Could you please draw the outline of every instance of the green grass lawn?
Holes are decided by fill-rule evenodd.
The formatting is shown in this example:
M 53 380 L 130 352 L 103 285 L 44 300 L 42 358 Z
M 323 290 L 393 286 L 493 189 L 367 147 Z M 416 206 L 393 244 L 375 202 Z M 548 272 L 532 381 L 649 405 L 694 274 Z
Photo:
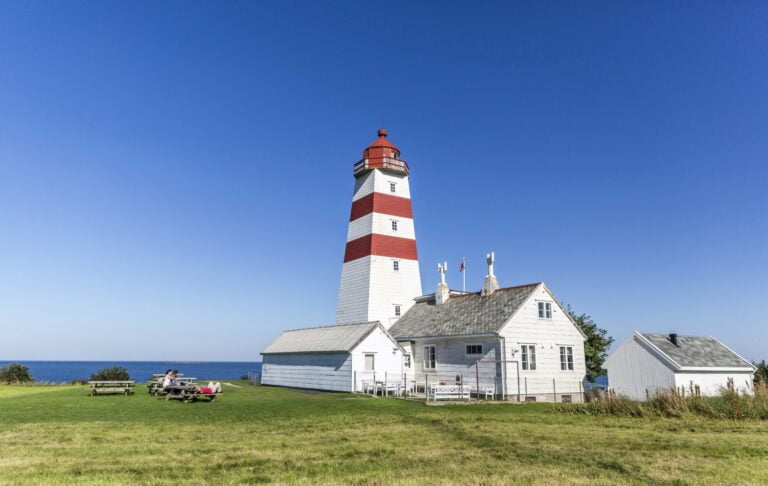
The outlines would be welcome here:
M 429 406 L 419 403 L 342 394 L 311 393 L 247 385 L 238 389 L 226 387 L 224 396 L 211 403 L 183 403 L 150 397 L 140 385 L 135 396 L 87 396 L 86 387 L 28 387 L 0 386 L 0 483 L 247 483 L 268 482 L 291 483 L 354 483 L 489 484 L 507 483 L 572 484 L 659 483 L 668 484 L 768 484 L 768 423 L 726 420 L 599 417 L 559 413 L 546 404 L 496 404 Z

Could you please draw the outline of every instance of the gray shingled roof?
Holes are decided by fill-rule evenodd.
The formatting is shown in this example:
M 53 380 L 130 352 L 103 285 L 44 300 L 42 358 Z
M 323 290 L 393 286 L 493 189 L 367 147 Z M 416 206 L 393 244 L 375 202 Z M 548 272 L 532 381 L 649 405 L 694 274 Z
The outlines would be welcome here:
M 396 339 L 435 336 L 447 336 L 497 333 L 537 287 L 539 282 L 522 286 L 500 289 L 488 296 L 482 297 L 479 292 L 460 295 L 452 295 L 443 305 L 435 305 L 434 299 L 418 300 L 388 331 Z
M 752 367 L 751 363 L 746 361 L 725 346 L 716 339 L 712 337 L 686 336 L 677 335 L 678 346 L 672 343 L 669 334 L 638 333 L 653 344 L 660 351 L 682 367 L 716 367 L 721 368 Z
M 299 329 L 285 331 L 261 353 L 263 354 L 275 354 L 321 352 L 349 352 L 379 325 L 378 321 L 358 323 Z

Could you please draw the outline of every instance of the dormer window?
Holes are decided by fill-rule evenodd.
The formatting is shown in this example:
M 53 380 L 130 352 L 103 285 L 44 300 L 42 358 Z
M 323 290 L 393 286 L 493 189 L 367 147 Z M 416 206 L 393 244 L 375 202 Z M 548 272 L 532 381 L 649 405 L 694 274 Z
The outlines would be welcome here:
M 541 319 L 552 319 L 552 302 L 538 302 L 538 317 Z
M 391 193 L 395 193 L 396 191 L 396 183 L 392 182 L 389 183 L 390 187 L 390 191 Z

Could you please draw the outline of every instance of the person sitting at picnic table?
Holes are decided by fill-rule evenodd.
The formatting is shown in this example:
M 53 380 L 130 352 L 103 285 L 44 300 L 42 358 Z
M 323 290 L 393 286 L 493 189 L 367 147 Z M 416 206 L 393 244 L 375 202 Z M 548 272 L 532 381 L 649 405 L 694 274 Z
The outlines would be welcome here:
M 166 371 L 163 381 L 162 387 L 164 391 L 168 391 L 169 387 L 175 384 L 175 376 L 173 371 L 169 369 L 169 370 Z

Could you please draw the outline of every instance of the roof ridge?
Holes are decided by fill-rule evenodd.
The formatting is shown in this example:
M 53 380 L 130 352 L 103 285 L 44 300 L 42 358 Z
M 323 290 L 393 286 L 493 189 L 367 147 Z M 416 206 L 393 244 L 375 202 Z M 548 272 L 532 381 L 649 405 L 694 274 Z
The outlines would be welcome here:
M 379 321 L 365 321 L 367 322 L 348 323 L 336 324 L 316 326 L 309 327 L 288 329 L 283 332 L 305 331 L 303 330 L 321 329 L 338 327 L 351 326 L 360 326 L 368 324 L 379 324 Z

